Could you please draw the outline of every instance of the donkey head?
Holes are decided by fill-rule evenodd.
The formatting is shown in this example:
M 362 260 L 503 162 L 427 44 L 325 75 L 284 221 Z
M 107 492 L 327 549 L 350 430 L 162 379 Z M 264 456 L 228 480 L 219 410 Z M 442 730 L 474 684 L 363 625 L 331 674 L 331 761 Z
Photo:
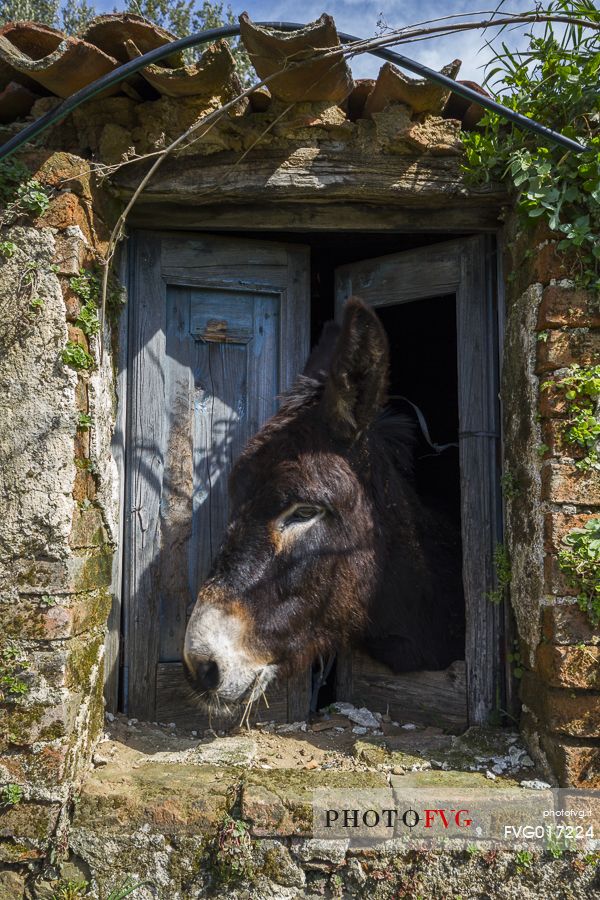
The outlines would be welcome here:
M 377 540 L 373 502 L 369 492 L 369 429 L 385 401 L 388 361 L 387 338 L 375 314 L 359 301 L 349 300 L 341 328 L 329 325 L 305 370 L 275 416 L 250 441 L 233 470 L 230 482 L 230 520 L 209 578 L 202 587 L 185 633 L 184 663 L 188 680 L 209 704 L 219 706 L 255 698 L 276 675 L 288 675 L 365 630 L 368 604 L 377 576 Z

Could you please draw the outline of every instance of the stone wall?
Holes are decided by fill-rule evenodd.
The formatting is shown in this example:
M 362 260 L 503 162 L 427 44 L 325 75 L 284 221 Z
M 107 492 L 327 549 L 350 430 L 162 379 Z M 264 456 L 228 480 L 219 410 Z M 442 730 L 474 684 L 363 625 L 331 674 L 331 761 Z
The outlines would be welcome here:
M 557 565 L 564 535 L 600 514 L 600 471 L 594 467 L 582 472 L 576 465 L 584 451 L 565 441 L 564 428 L 568 415 L 564 391 L 556 384 L 577 366 L 590 367 L 600 361 L 600 310 L 598 294 L 575 287 L 577 261 L 556 250 L 556 236 L 541 227 L 519 234 L 514 219 L 507 229 L 507 322 L 502 393 L 504 424 L 504 480 L 506 511 L 506 539 L 512 574 L 510 590 L 525 671 L 522 680 L 522 726 L 537 761 L 543 764 L 549 776 L 564 784 L 600 787 L 600 633 L 577 603 L 577 592 Z
M 0 303 L 2 314 L 0 357 L 0 658 L 3 701 L 0 713 L 0 778 L 3 804 L 0 825 L 0 861 L 17 862 L 45 856 L 50 837 L 59 843 L 65 810 L 86 768 L 103 720 L 103 654 L 118 514 L 115 471 L 110 452 L 114 404 L 113 375 L 109 351 L 99 367 L 98 340 L 76 324 L 83 300 L 70 284 L 74 276 L 92 272 L 107 230 L 91 184 L 88 165 L 78 157 L 45 153 L 29 157 L 31 174 L 50 189 L 51 203 L 38 220 L 19 213 L 6 215 L 0 258 Z M 86 367 L 78 368 L 64 358 L 65 348 L 79 345 L 90 355 Z

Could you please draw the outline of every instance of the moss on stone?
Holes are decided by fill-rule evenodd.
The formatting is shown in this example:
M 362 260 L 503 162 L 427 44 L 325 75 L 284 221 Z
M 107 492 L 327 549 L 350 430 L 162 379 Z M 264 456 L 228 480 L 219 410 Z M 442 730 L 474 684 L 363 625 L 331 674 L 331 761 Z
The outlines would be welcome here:
M 99 661 L 101 648 L 104 642 L 103 632 L 89 638 L 82 639 L 76 642 L 68 657 L 66 677 L 65 681 L 68 688 L 87 694 L 92 686 L 92 671 Z
M 110 586 L 112 578 L 113 550 L 110 546 L 104 545 L 98 552 L 91 552 L 86 556 L 80 573 L 75 584 L 75 590 L 79 592 L 92 591 L 99 588 L 106 588 Z

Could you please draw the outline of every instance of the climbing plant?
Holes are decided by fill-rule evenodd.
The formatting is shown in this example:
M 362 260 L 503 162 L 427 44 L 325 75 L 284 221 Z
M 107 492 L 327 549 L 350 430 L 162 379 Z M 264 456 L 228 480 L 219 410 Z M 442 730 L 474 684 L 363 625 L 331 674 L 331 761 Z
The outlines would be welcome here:
M 599 443 L 600 439 L 600 418 L 598 414 L 598 406 L 600 402 L 600 365 L 586 367 L 573 366 L 565 376 L 556 381 L 552 380 L 545 381 L 541 386 L 542 390 L 556 388 L 563 393 L 566 410 L 566 418 L 563 424 L 563 438 L 566 443 L 584 451 L 584 455 L 575 462 L 576 467 L 581 470 L 600 469 Z
M 574 529 L 563 538 L 564 547 L 559 553 L 559 566 L 568 579 L 570 585 L 578 591 L 578 602 L 581 609 L 587 613 L 593 625 L 600 626 L 600 518 L 593 518 L 588 520 L 583 528 Z
M 516 128 L 494 113 L 487 112 L 476 131 L 460 133 L 466 152 L 465 176 L 472 182 L 507 180 L 517 195 L 517 207 L 523 224 L 541 219 L 560 236 L 558 248 L 568 254 L 578 281 L 582 286 L 600 288 L 600 94 L 598 87 L 600 76 L 600 39 L 598 32 L 570 24 L 560 32 L 555 24 L 548 22 L 542 35 L 528 34 L 528 48 L 522 52 L 511 50 L 503 41 L 488 65 L 485 82 L 503 104 L 587 145 L 590 150 L 580 154 L 565 150 L 539 136 Z M 546 9 L 556 13 L 567 13 L 585 22 L 600 23 L 600 12 L 594 0 L 554 0 Z

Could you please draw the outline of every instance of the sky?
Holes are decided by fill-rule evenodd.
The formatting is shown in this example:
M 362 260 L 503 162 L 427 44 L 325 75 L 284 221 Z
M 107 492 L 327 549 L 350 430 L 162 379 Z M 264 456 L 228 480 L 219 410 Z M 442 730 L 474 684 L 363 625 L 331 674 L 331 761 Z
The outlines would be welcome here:
M 478 0 L 447 0 L 443 4 L 436 0 L 305 0 L 301 3 L 293 0 L 231 0 L 231 6 L 235 16 L 246 10 L 254 21 L 299 21 L 307 23 L 316 19 L 325 11 L 334 17 L 338 30 L 361 37 L 371 37 L 382 31 L 378 24 L 382 18 L 387 26 L 395 28 L 445 16 L 482 12 L 477 18 L 484 19 L 498 6 L 499 0 Z M 398 51 L 437 70 L 457 57 L 464 62 L 458 77 L 482 82 L 484 77 L 483 66 L 491 54 L 484 46 L 485 39 L 494 36 L 491 29 L 485 35 L 480 31 L 464 32 L 454 36 L 440 37 L 401 46 Z M 382 63 L 369 53 L 349 61 L 355 77 L 375 77 Z M 505 31 L 502 38 L 514 47 L 523 44 L 523 29 L 511 32 Z M 110 11 L 123 5 L 119 0 L 96 0 L 97 11 Z M 520 5 L 516 2 L 503 4 L 509 12 L 534 7 L 533 2 Z

